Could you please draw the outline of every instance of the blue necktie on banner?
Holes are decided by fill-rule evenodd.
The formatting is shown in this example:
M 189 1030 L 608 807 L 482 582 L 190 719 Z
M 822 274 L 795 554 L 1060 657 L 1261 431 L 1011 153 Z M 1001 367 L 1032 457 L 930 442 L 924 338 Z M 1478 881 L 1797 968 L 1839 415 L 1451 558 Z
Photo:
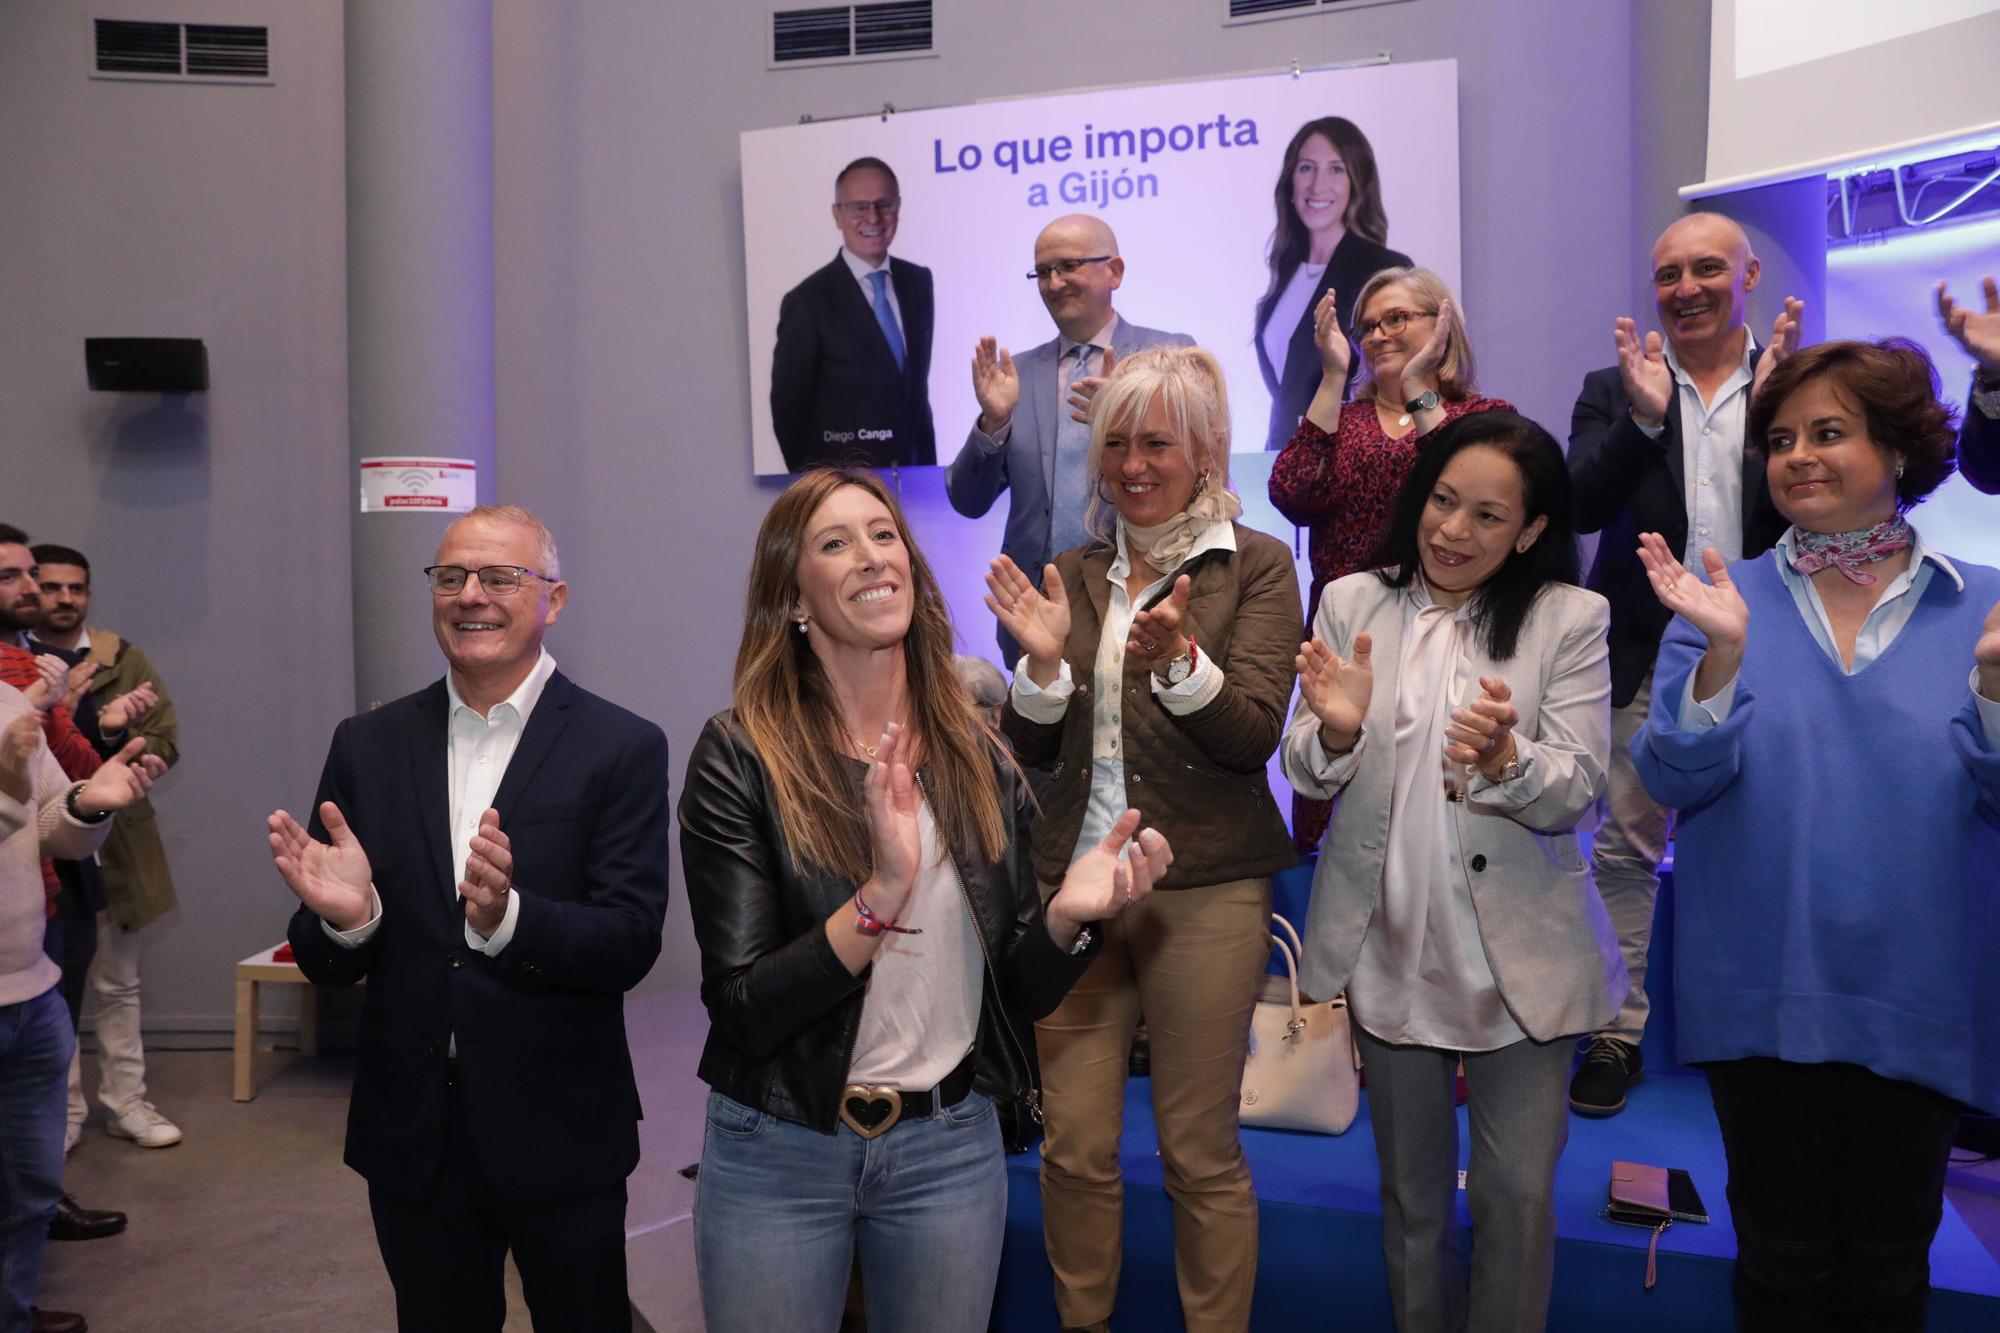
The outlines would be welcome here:
M 873 288 L 873 307 L 876 320 L 886 339 L 899 371 L 905 369 L 906 349 L 902 334 L 898 326 L 894 310 L 890 303 L 887 285 L 889 274 L 885 269 L 869 272 L 868 276 Z

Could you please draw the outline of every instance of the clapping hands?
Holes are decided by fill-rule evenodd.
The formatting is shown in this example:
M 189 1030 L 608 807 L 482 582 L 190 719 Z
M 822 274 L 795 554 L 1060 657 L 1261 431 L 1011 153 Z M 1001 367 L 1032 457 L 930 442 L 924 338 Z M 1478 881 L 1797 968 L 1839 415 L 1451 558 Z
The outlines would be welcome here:
M 1342 659 L 1317 638 L 1303 644 L 1295 660 L 1302 695 L 1308 707 L 1320 720 L 1320 740 L 1323 748 L 1332 755 L 1352 750 L 1362 728 L 1372 694 L 1372 636 L 1364 632 L 1356 636 L 1351 659 Z
M 983 601 L 1028 656 L 1030 679 L 1039 687 L 1045 687 L 1059 676 L 1063 648 L 1069 633 L 1071 616 L 1066 590 L 1056 565 L 1045 565 L 1043 586 L 1038 590 L 1010 557 L 1003 555 L 992 561 L 986 579 L 989 591 Z
M 1174 859 L 1166 837 L 1153 828 L 1139 833 L 1140 811 L 1127 808 L 1098 845 L 1071 863 L 1058 890 L 1047 906 L 1046 919 L 1052 940 L 1067 949 L 1083 925 L 1112 918 L 1143 900 Z

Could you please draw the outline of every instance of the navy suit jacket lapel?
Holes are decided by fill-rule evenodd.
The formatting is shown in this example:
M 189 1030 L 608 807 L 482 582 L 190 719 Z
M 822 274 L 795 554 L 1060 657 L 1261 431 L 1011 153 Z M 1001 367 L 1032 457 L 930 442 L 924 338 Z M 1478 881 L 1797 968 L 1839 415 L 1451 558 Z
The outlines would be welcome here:
M 493 808 L 499 812 L 504 830 L 524 791 L 546 758 L 565 726 L 574 688 L 560 672 L 552 674 L 528 719 L 522 735 L 495 795 Z
M 449 697 L 442 679 L 419 696 L 416 723 L 409 736 L 412 780 L 417 800 L 417 813 L 427 845 L 436 890 L 421 895 L 433 905 L 422 910 L 441 910 L 455 894 L 449 806 Z

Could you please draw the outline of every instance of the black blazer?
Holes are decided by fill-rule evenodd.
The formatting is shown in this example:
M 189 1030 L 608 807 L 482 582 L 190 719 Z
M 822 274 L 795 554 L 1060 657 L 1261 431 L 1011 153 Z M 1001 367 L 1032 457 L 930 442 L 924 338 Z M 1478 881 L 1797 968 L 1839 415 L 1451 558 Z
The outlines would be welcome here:
M 1272 398 L 1265 450 L 1280 450 L 1292 438 L 1319 385 L 1321 374 L 1319 356 L 1313 344 L 1313 311 L 1329 287 L 1334 288 L 1340 329 L 1351 330 L 1354 317 L 1353 302 L 1366 282 L 1383 268 L 1411 266 L 1411 258 L 1348 231 L 1337 245 L 1291 337 L 1282 377 L 1270 362 L 1263 342 L 1268 317 L 1259 317 L 1252 337 L 1264 383 Z M 1358 355 L 1350 364 L 1348 380 L 1352 381 L 1359 365 Z M 1288 283 L 1294 270 L 1287 270 L 1282 279 Z
M 770 389 L 773 424 L 788 469 L 796 472 L 821 464 L 855 464 L 872 467 L 934 465 L 936 447 L 928 390 L 935 313 L 932 275 L 929 268 L 891 257 L 891 279 L 900 309 L 906 354 L 904 368 L 899 371 L 872 306 L 839 253 L 789 292 L 781 302 Z
M 443 682 L 339 724 L 313 806 L 312 835 L 325 840 L 318 805 L 335 801 L 369 856 L 384 919 L 364 945 L 348 949 L 327 937 L 317 916 L 301 905 L 287 932 L 302 971 L 317 985 L 346 985 L 367 978 L 344 1160 L 375 1187 L 414 1202 L 428 1196 L 449 1134 L 468 1134 L 502 1201 L 527 1205 L 591 1193 L 622 1181 L 637 1164 L 640 1106 L 624 1030 L 623 993 L 644 978 L 659 952 L 668 888 L 668 751 L 660 728 L 579 688 L 559 672 L 551 676 L 531 714 L 493 802 L 512 847 L 518 910 L 515 935 L 497 958 L 468 948 L 455 897 L 448 823 L 447 693 Z M 454 1033 L 464 1123 L 447 1126 L 446 1053 Z
M 1688 536 L 1684 458 L 1680 430 L 1680 396 L 1677 384 L 1660 437 L 1650 440 L 1633 421 L 1618 367 L 1588 372 L 1574 408 L 1568 450 L 1578 531 L 1602 533 L 1587 584 L 1610 602 L 1609 637 L 1613 707 L 1628 706 L 1655 659 L 1671 614 L 1658 600 L 1637 557 L 1638 534 L 1657 531 L 1676 554 L 1685 550 Z M 1770 500 L 1762 443 L 1745 440 L 1742 465 L 1742 523 L 1745 558 L 1768 551 L 1789 526 Z
M 1986 417 L 1975 402 L 1968 401 L 1958 439 L 1959 471 L 1974 488 L 1988 494 L 2000 494 L 2000 421 Z
M 697 1072 L 711 1087 L 744 1104 L 833 1135 L 858 1029 L 869 974 L 853 975 L 834 952 L 822 924 L 856 891 L 853 883 L 795 861 L 783 834 L 764 762 L 731 710 L 711 717 L 691 755 L 679 809 L 682 855 L 692 921 L 702 959 L 702 996 L 712 1023 Z M 986 963 L 974 1050 L 974 1085 L 988 1094 L 1024 1101 L 1039 1121 L 1032 1022 L 1052 1011 L 1102 948 L 1101 930 L 1080 956 L 1059 949 L 1048 934 L 1030 856 L 1029 801 L 1018 769 L 994 755 L 1003 806 L 1015 812 L 1014 837 L 1000 862 L 987 862 L 976 847 L 950 847 Z M 857 794 L 866 770 L 857 760 L 849 766 Z

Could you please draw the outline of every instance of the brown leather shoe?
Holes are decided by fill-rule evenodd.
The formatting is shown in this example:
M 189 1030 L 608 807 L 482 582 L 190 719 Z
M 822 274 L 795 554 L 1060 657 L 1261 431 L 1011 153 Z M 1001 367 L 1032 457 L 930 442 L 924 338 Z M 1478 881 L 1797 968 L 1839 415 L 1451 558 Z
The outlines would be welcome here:
M 85 1317 L 81 1313 L 50 1310 L 31 1307 L 32 1333 L 87 1333 L 88 1326 Z
M 60 1200 L 50 1224 L 49 1238 L 55 1241 L 79 1241 L 108 1237 L 122 1232 L 126 1227 L 128 1219 L 124 1212 L 115 1210 L 99 1210 L 82 1208 L 70 1195 L 64 1194 Z

